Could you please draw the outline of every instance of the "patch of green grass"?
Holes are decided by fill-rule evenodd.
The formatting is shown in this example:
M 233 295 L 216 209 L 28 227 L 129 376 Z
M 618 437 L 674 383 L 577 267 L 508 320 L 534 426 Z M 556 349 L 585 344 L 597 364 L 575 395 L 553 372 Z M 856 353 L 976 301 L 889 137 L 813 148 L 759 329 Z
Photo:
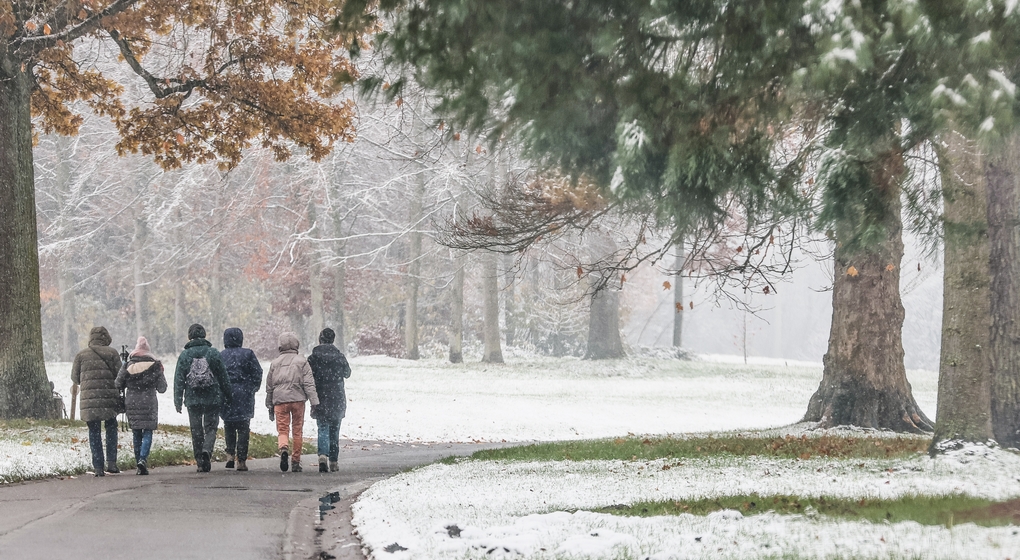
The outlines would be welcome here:
M 645 502 L 601 508 L 596 511 L 618 515 L 645 517 L 687 513 L 701 515 L 722 510 L 734 510 L 750 515 L 771 511 L 781 514 L 803 514 L 811 512 L 831 517 L 876 522 L 896 522 L 910 520 L 926 525 L 942 525 L 950 527 L 955 523 L 972 522 L 985 526 L 1000 526 L 1013 524 L 1015 514 L 1020 505 L 1016 502 L 998 502 L 961 495 L 949 496 L 908 496 L 893 500 L 871 499 L 852 500 L 826 497 L 809 498 L 786 495 L 768 496 L 751 494 L 694 500 Z
M 482 450 L 470 455 L 475 460 L 509 460 L 516 461 L 647 460 L 670 458 L 692 458 L 710 456 L 746 456 L 757 455 L 781 458 L 804 459 L 815 457 L 840 458 L 900 458 L 926 452 L 929 440 L 909 437 L 864 438 L 825 435 L 817 437 L 759 437 L 635 438 L 624 438 L 545 443 L 509 448 Z
M 195 464 L 193 450 L 189 442 L 186 446 L 166 448 L 154 445 L 149 454 L 148 467 L 157 467 Z M 278 455 L 277 435 L 260 434 L 252 432 L 250 435 L 248 457 L 254 459 L 274 457 Z M 129 432 L 125 441 L 123 434 L 120 441 L 123 449 L 127 449 L 129 453 L 119 455 L 118 460 L 118 468 L 123 469 L 135 469 L 135 459 L 131 451 L 131 436 Z M 228 459 L 225 451 L 220 447 L 224 439 L 224 433 L 222 429 L 217 434 L 217 448 L 213 451 L 212 462 L 224 462 Z M 159 425 L 159 430 L 190 436 L 190 428 L 186 426 L 166 425 Z M 317 452 L 317 447 L 306 439 L 302 446 L 302 454 L 306 456 L 315 456 Z

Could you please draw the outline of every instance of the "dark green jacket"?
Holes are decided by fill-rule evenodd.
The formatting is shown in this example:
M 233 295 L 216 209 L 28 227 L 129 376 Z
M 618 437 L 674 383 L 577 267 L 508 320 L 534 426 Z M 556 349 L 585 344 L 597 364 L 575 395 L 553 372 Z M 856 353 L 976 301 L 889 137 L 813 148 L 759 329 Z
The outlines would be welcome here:
M 182 403 L 190 409 L 195 407 L 208 409 L 219 408 L 231 402 L 231 395 L 229 379 L 219 354 L 209 341 L 203 338 L 198 338 L 190 341 L 185 345 L 185 350 L 179 355 L 174 378 L 174 402 L 177 410 L 181 409 Z M 191 367 L 192 360 L 198 357 L 204 357 L 207 361 L 217 383 L 211 386 L 198 389 L 191 389 L 186 386 L 186 377 Z

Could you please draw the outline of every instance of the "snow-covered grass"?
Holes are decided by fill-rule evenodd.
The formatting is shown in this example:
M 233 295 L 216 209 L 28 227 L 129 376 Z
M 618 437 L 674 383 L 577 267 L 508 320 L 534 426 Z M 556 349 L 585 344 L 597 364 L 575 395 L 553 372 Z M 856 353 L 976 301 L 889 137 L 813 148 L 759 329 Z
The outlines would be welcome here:
M 726 357 L 714 356 L 688 361 L 667 358 L 643 357 L 601 361 L 514 355 L 503 366 L 474 362 L 456 365 L 436 359 L 414 361 L 378 356 L 352 358 L 352 377 L 346 382 L 349 404 L 341 435 L 357 440 L 414 441 L 538 441 L 599 438 L 633 434 L 657 434 L 764 428 L 792 424 L 800 419 L 821 378 L 821 364 L 752 358 L 749 364 L 726 362 Z M 938 373 L 913 370 L 907 373 L 919 405 L 930 417 L 934 415 Z M 186 410 L 180 415 L 173 409 L 172 387 L 159 397 L 160 423 L 188 425 Z M 70 392 L 70 363 L 49 363 L 48 374 L 66 400 Z M 275 434 L 275 424 L 269 420 L 264 405 L 264 389 L 257 394 L 252 431 Z M 315 437 L 315 423 L 306 419 L 305 435 Z
M 355 524 L 376 558 L 695 558 L 1020 557 L 1020 541 L 1010 528 L 923 526 L 913 522 L 881 524 L 808 515 L 743 515 L 737 512 L 636 518 L 592 512 L 597 508 L 631 502 L 758 493 L 843 497 L 964 494 L 1000 499 L 1018 496 L 1020 463 L 1015 455 L 996 450 L 976 457 L 885 459 L 842 459 L 716 456 L 676 459 L 549 462 L 470 461 L 432 465 L 374 485 L 356 504 Z M 821 377 L 821 364 L 712 356 L 686 361 L 648 354 L 621 360 L 598 361 L 513 355 L 507 365 L 471 363 L 452 365 L 440 360 L 409 361 L 378 356 L 354 357 L 352 378 L 347 382 L 349 405 L 341 436 L 359 440 L 414 441 L 538 441 L 612 438 L 634 434 L 712 434 L 722 436 L 753 431 L 762 437 L 804 433 L 804 426 L 788 427 L 800 419 Z M 911 370 L 908 374 L 917 403 L 932 418 L 936 409 L 937 373 Z M 160 397 L 160 422 L 186 425 L 187 415 L 174 412 L 171 392 Z M 68 394 L 70 364 L 50 364 L 50 376 L 62 393 Z M 267 434 L 275 431 L 262 406 L 265 393 L 259 392 L 253 430 Z M 306 438 L 314 436 L 314 423 L 307 423 Z M 882 434 L 852 433 L 853 437 Z
M 355 505 L 355 525 L 374 558 L 410 559 L 451 558 L 934 558 L 1015 558 L 1020 549 L 1017 527 L 980 527 L 972 523 L 952 526 L 924 525 L 911 521 L 888 523 L 835 519 L 815 514 L 782 515 L 773 513 L 746 516 L 735 510 L 718 511 L 705 516 L 685 514 L 644 518 L 619 517 L 590 510 L 644 501 L 685 500 L 756 493 L 763 496 L 785 495 L 861 499 L 961 495 L 998 500 L 1020 497 L 1020 455 L 976 445 L 932 459 L 921 454 L 905 459 L 788 459 L 758 456 L 723 456 L 643 461 L 569 461 L 523 462 L 470 460 L 427 466 L 372 486 Z
M 81 423 L 62 422 L 56 423 L 39 422 L 12 427 L 6 424 L 0 424 L 0 484 L 47 477 L 80 475 L 92 470 L 87 428 Z M 191 437 L 183 431 L 156 430 L 153 439 L 153 454 L 180 452 L 187 455 L 191 454 Z M 120 432 L 119 437 L 120 450 L 118 462 L 122 468 L 127 468 L 129 463 L 133 464 L 131 432 Z

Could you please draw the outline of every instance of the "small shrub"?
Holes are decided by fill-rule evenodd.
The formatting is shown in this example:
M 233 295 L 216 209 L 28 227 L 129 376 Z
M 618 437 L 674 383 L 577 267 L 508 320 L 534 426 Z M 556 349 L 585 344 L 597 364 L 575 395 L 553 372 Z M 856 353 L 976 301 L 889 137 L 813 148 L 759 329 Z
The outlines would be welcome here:
M 354 342 L 358 355 L 385 355 L 393 357 L 402 357 L 404 353 L 404 342 L 399 330 L 382 324 L 377 324 L 363 329 L 356 334 Z

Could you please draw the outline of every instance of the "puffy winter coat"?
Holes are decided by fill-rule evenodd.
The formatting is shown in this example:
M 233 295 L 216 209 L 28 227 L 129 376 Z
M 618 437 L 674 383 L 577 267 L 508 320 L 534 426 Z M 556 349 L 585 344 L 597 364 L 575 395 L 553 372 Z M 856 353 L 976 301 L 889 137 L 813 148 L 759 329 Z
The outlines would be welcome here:
M 254 416 L 255 394 L 261 386 L 263 373 L 260 363 L 252 350 L 241 347 L 243 343 L 243 332 L 238 328 L 228 328 L 223 333 L 224 349 L 220 353 L 220 358 L 226 370 L 231 387 L 232 403 L 221 410 L 221 415 L 224 421 L 236 422 L 250 419 Z
M 302 402 L 307 400 L 313 405 L 319 405 L 319 400 L 316 391 L 314 377 L 306 359 L 298 353 L 299 343 L 296 336 L 292 333 L 284 333 L 280 336 L 279 349 L 282 354 L 272 361 L 266 380 L 266 406 L 271 409 L 277 404 L 292 402 Z
M 219 408 L 232 402 L 232 395 L 229 381 L 218 351 L 212 347 L 210 342 L 204 338 L 197 338 L 189 341 L 185 346 L 185 350 L 178 356 L 174 380 L 174 397 L 175 407 L 180 410 L 182 403 L 190 409 L 195 408 L 210 409 Z M 191 367 L 192 360 L 199 357 L 205 357 L 216 382 L 209 387 L 191 388 L 187 387 L 186 377 Z
M 351 369 L 344 354 L 334 344 L 322 344 L 315 347 L 307 360 L 312 370 L 319 402 L 318 417 L 336 420 L 344 418 L 346 413 L 345 378 L 349 378 L 351 374 Z
M 133 356 L 121 367 L 116 380 L 116 386 L 118 390 L 125 390 L 126 415 L 132 429 L 156 429 L 158 421 L 158 403 L 156 392 L 164 393 L 168 387 L 162 363 L 154 358 L 147 356 Z
M 106 327 L 95 327 L 90 331 L 88 347 L 77 354 L 73 362 L 71 376 L 72 382 L 80 386 L 80 407 L 81 419 L 86 422 L 110 419 L 116 417 L 116 409 L 119 399 L 119 392 L 115 383 L 118 372 L 121 366 L 121 359 L 116 350 L 110 347 L 112 339 Z

